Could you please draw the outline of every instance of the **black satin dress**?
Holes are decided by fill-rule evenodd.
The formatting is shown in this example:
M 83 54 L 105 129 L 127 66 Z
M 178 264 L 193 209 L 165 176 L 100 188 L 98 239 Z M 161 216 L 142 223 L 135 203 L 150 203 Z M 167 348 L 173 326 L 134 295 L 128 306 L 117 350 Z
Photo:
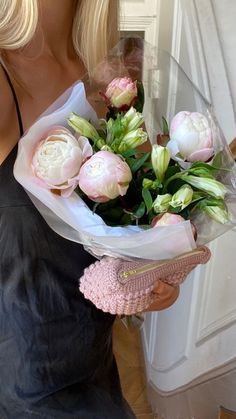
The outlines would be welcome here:
M 94 262 L 93 256 L 84 251 L 82 246 L 64 239 L 51 230 L 32 203 L 27 194 L 13 176 L 13 167 L 17 152 L 17 145 L 0 167 L 0 419 L 25 419 L 29 418 L 60 419 L 126 419 L 135 417 L 122 396 L 117 368 L 112 349 L 112 328 L 114 316 L 100 311 L 81 294 L 78 287 L 78 279 L 83 273 L 84 268 Z M 17 101 L 15 97 L 20 125 L 21 121 Z

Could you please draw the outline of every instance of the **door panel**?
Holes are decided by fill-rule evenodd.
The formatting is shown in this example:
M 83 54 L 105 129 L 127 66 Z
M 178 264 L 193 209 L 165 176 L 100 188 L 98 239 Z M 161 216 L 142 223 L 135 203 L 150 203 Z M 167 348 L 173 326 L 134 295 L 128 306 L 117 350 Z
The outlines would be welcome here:
M 231 231 L 210 244 L 213 256 L 207 266 L 195 269 L 181 287 L 181 294 L 178 300 L 172 307 L 165 311 L 146 315 L 145 322 L 142 331 L 148 383 L 163 392 L 175 391 L 180 387 L 189 383 L 206 372 L 228 363 L 236 358 L 236 285 L 235 232 Z M 236 13 L 236 0 L 149 0 L 123 0 L 123 8 L 122 29 L 133 30 L 142 28 L 146 40 L 160 48 L 169 51 L 177 60 L 204 95 L 213 105 L 218 119 L 228 142 L 236 136 L 236 62 L 234 58 L 236 41 L 235 21 Z M 188 100 L 196 107 L 193 96 Z M 174 103 L 169 99 L 169 112 Z

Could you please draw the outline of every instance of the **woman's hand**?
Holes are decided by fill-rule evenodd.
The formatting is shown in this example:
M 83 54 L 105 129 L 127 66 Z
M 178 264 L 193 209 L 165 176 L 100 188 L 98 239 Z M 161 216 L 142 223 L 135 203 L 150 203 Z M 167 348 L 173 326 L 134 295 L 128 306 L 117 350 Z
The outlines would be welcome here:
M 210 253 L 209 249 L 203 246 L 196 249 L 190 253 L 171 260 L 155 263 L 150 265 L 150 261 L 142 260 L 127 261 L 120 259 L 106 257 L 101 260 L 96 262 L 85 269 L 84 274 L 80 279 L 80 290 L 86 298 L 93 302 L 98 309 L 115 314 L 124 314 L 128 315 L 146 311 L 162 310 L 172 305 L 176 300 L 179 294 L 179 286 L 196 266 L 207 262 L 210 257 Z
M 233 141 L 232 139 L 232 141 L 229 145 L 231 152 L 233 156 L 234 160 L 236 160 L 236 139 L 235 137 Z
M 177 299 L 179 295 L 179 290 L 180 292 L 179 286 L 175 286 L 175 287 L 165 283 L 160 280 L 158 280 L 152 292 L 152 293 L 156 295 L 156 301 L 150 304 L 150 306 L 142 312 L 159 311 L 165 309 L 171 306 Z

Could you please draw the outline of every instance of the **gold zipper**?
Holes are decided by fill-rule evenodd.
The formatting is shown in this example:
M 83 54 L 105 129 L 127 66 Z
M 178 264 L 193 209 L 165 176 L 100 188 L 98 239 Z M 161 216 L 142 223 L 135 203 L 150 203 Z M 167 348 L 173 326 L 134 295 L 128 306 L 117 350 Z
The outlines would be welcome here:
M 134 269 L 127 271 L 122 272 L 120 275 L 121 278 L 125 278 L 126 279 L 131 276 L 138 274 L 145 273 L 154 268 L 159 266 L 164 263 L 160 263 L 152 262 L 154 263 L 147 264 L 139 268 Z
M 139 268 L 133 269 L 127 271 L 123 271 L 119 276 L 123 279 L 126 279 L 132 276 L 139 274 L 145 273 L 155 268 L 165 264 L 171 261 L 175 261 L 180 260 L 188 256 L 201 253 L 202 251 L 202 249 L 197 250 L 191 251 L 173 259 L 168 259 L 164 260 L 161 262 L 154 262 L 146 264 Z

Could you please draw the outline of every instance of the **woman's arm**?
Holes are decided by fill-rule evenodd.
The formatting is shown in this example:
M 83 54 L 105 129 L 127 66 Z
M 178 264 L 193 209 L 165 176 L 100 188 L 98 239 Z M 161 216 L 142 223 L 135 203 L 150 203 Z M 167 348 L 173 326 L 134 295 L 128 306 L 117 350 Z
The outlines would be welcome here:
M 2 163 L 15 145 L 19 137 L 19 131 L 17 121 L 17 117 L 14 100 L 13 99 L 12 93 L 6 79 L 6 78 L 0 63 L 0 108 L 1 112 L 0 119 L 0 164 Z

